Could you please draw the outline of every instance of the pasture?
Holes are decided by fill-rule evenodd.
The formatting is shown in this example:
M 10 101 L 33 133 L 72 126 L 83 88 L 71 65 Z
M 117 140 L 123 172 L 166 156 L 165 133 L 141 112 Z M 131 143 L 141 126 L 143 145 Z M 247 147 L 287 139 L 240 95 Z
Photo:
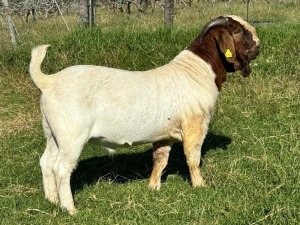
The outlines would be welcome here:
M 246 19 L 246 7 L 243 1 L 235 0 L 228 7 L 222 2 L 213 3 L 193 2 L 191 9 L 176 3 L 173 30 L 164 29 L 163 14 L 159 9 L 144 14 L 133 11 L 131 15 L 102 8 L 98 9 L 96 27 L 92 29 L 77 28 L 75 16 L 71 14 L 64 16 L 71 30 L 67 30 L 63 20 L 58 16 L 22 23 L 16 16 L 14 20 L 20 37 L 18 49 L 11 48 L 6 22 L 0 20 L 0 114 L 0 224 L 7 224 L 240 224 L 300 224 L 300 13 L 300 3 L 295 0 L 286 0 L 279 4 L 277 1 L 251 1 L 248 20 L 254 24 L 262 43 L 260 56 L 252 63 L 252 74 L 245 79 L 239 74 L 228 74 L 227 79 L 222 88 L 214 116 L 202 150 L 202 160 L 200 168 L 206 181 L 207 187 L 193 189 L 190 184 L 188 171 L 181 143 L 174 146 L 171 152 L 169 163 L 163 175 L 163 183 L 160 191 L 147 190 L 148 180 L 152 167 L 152 153 L 150 144 L 129 148 L 118 149 L 118 154 L 111 159 L 101 147 L 89 144 L 84 149 L 77 167 L 73 174 L 71 183 L 78 215 L 70 216 L 55 205 L 49 203 L 44 198 L 39 160 L 45 148 L 45 139 L 43 133 L 39 108 L 39 99 L 40 93 L 31 80 L 28 71 L 31 50 L 34 46 L 47 43 L 51 45 L 43 65 L 43 72 L 53 73 L 66 67 L 77 64 L 93 64 L 132 70 L 147 70 L 164 64 L 170 61 L 194 39 L 207 21 L 220 15 L 236 14 Z

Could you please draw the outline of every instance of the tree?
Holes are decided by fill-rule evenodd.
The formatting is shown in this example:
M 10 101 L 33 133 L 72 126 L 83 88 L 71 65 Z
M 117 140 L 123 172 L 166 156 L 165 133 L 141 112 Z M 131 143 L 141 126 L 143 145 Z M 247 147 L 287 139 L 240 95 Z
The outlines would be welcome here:
M 7 19 L 9 31 L 11 38 L 12 43 L 15 49 L 17 47 L 17 43 L 15 34 L 15 30 L 13 21 L 11 15 L 11 10 L 9 6 L 8 0 L 2 0 L 4 5 L 5 14 Z
M 174 9 L 174 0 L 165 0 L 164 13 L 165 26 L 171 28 L 173 25 Z
M 90 27 L 94 26 L 95 14 L 94 0 L 79 0 L 79 25 L 82 26 L 90 26 Z

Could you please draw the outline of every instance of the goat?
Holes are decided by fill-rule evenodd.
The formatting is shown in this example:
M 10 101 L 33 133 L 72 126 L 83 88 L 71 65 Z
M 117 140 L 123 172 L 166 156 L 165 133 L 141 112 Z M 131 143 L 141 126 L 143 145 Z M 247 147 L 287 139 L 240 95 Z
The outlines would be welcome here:
M 149 188 L 159 190 L 161 185 L 161 175 L 167 164 L 169 153 L 174 142 L 183 142 L 184 152 L 189 169 L 192 187 L 202 186 L 205 184 L 199 168 L 202 144 L 207 133 L 209 122 L 212 116 L 221 86 L 226 79 L 226 72 L 241 71 L 243 76 L 248 76 L 250 72 L 249 62 L 256 58 L 259 53 L 259 41 L 255 28 L 239 17 L 235 16 L 217 17 L 205 25 L 200 34 L 190 45 L 166 65 L 147 71 L 128 71 L 100 66 L 80 65 L 70 67 L 50 76 L 45 75 L 41 70 L 41 64 L 46 54 L 48 44 L 33 48 L 29 71 L 35 85 L 42 91 L 41 100 L 42 124 L 47 141 L 46 148 L 40 160 L 45 196 L 50 202 L 58 203 L 71 214 L 76 213 L 70 186 L 70 177 L 79 159 L 83 147 L 90 139 L 107 148 L 111 149 L 122 146 L 131 146 L 146 143 L 153 143 L 153 169 L 150 177 Z

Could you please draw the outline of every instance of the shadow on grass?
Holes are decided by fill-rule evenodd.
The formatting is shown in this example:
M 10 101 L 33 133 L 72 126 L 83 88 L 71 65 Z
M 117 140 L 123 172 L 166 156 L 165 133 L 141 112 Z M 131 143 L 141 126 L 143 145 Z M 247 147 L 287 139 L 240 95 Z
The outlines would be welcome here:
M 73 172 L 72 177 L 71 186 L 74 192 L 80 191 L 85 185 L 90 185 L 100 181 L 108 181 L 116 183 L 125 183 L 133 180 L 144 179 L 148 179 L 151 173 L 153 164 L 152 161 L 152 147 L 144 152 L 124 154 L 119 153 L 113 157 L 105 156 L 91 158 L 80 161 L 75 171 Z M 189 174 L 183 149 L 182 143 L 175 143 L 170 153 L 168 164 L 162 177 L 162 181 L 166 180 L 167 176 L 170 174 L 178 174 L 184 178 L 189 180 Z M 206 137 L 202 149 L 201 154 L 203 159 L 208 151 L 220 148 L 226 150 L 228 145 L 232 142 L 230 138 L 222 135 L 217 135 L 209 132 Z

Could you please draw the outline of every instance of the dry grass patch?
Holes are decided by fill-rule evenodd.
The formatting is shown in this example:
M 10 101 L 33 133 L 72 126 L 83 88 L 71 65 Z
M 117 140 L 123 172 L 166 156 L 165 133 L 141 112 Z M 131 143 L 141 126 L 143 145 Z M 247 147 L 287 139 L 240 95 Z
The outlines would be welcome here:
M 37 110 L 36 112 L 32 112 L 22 113 L 20 112 L 11 119 L 5 120 L 0 120 L 0 136 L 16 135 L 21 132 L 27 130 L 32 129 L 34 123 L 41 120 L 36 115 L 40 113 Z M 0 113 L 4 113 L 3 112 L 7 113 L 7 109 L 0 109 Z

